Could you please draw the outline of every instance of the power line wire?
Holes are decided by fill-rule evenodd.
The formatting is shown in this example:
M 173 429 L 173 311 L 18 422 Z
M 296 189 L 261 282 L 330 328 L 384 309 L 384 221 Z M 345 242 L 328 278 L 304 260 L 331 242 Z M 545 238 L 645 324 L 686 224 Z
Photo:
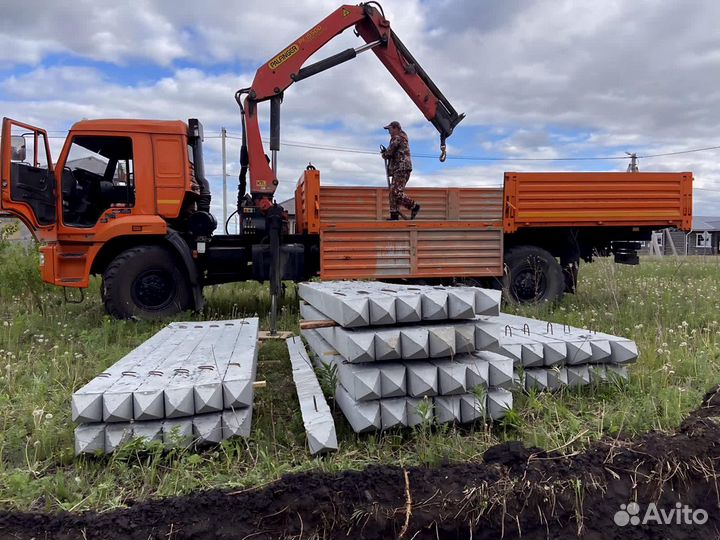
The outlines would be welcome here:
M 720 149 L 720 146 L 709 146 L 711 147 L 698 148 L 687 150 L 682 151 L 670 152 L 648 155 L 640 155 L 636 157 L 641 158 L 645 159 L 649 158 L 670 156 L 684 154 L 706 151 Z
M 508 162 L 558 162 L 589 161 L 624 160 L 630 159 L 626 156 L 588 156 L 566 157 L 512 157 L 490 156 L 450 156 L 446 158 L 450 160 L 467 161 Z M 329 145 L 323 145 L 309 142 L 284 140 L 282 144 L 286 146 L 316 150 L 369 155 L 375 155 L 379 152 L 370 150 Z M 663 153 L 638 155 L 638 159 L 644 159 L 673 156 L 715 150 L 720 149 L 719 145 Z M 415 153 L 412 157 L 435 159 L 437 155 L 421 153 Z M 220 139 L 221 135 L 207 135 L 203 138 L 210 139 Z M 240 136 L 227 135 L 227 139 L 242 140 Z M 48 136 L 49 139 L 64 139 L 65 136 Z M 66 132 L 54 131 L 49 133 L 68 133 Z M 263 139 L 263 143 L 268 143 L 269 139 Z

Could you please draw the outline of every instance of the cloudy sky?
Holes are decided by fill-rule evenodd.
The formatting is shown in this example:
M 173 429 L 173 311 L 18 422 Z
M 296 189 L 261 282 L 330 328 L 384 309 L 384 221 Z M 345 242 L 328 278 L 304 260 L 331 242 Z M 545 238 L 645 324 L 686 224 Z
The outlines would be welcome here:
M 410 135 L 415 167 L 411 185 L 500 186 L 503 170 L 626 170 L 627 159 L 553 160 L 559 158 L 620 157 L 628 150 L 645 156 L 720 146 L 720 3 L 716 0 L 475 0 L 384 0 L 382 4 L 391 26 L 453 104 L 468 115 L 449 141 L 449 160 L 439 164 L 437 133 L 371 53 L 294 85 L 285 93 L 277 199 L 288 198 L 308 161 L 320 169 L 324 184 L 385 185 L 383 162 L 375 152 L 388 139 L 382 125 L 397 118 Z M 233 98 L 236 89 L 250 85 L 257 68 L 339 6 L 334 0 L 135 1 L 131 4 L 101 0 L 65 2 L 24 1 L 4 10 L 0 23 L 0 113 L 48 129 L 56 154 L 70 125 L 82 118 L 135 117 L 158 119 L 200 118 L 205 127 L 207 168 L 213 188 L 215 212 L 221 213 L 222 186 L 219 133 L 223 125 L 228 131 L 229 200 L 234 200 L 238 167 L 239 110 Z M 643 171 L 694 171 L 696 215 L 720 215 L 720 149 L 640 159 Z M 314 60 L 364 43 L 349 30 L 324 47 Z

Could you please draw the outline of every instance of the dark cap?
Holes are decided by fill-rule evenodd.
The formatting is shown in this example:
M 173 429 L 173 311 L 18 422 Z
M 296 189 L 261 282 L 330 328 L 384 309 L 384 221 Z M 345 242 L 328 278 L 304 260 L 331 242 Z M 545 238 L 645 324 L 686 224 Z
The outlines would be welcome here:
M 397 121 L 393 121 L 388 124 L 389 125 L 384 126 L 384 129 L 396 128 L 397 129 L 402 129 L 400 123 Z

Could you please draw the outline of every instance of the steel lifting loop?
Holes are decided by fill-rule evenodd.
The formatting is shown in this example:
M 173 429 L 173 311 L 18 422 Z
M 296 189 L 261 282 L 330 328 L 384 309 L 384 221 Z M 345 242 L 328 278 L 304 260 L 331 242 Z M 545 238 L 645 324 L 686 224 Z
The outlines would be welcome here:
M 528 324 L 526 322 L 523 327 L 523 333 L 527 335 L 530 335 L 530 329 Z
M 552 336 L 554 333 L 553 329 L 553 325 L 551 322 L 547 322 L 546 329 L 546 333 L 550 333 Z
M 127 376 L 136 377 L 138 376 L 136 372 L 132 371 L 124 371 L 120 374 L 123 376 Z
M 563 329 L 564 333 L 571 333 L 571 331 L 570 326 L 566 323 L 563 324 Z
M 159 376 L 163 376 L 164 374 L 162 371 L 158 370 L 152 370 L 148 372 L 150 374 L 148 375 Z
M 209 370 L 211 371 L 215 369 L 214 366 L 210 365 L 202 365 L 200 366 L 197 367 L 202 371 L 203 370 Z
M 505 328 L 505 336 L 508 336 L 508 332 L 509 332 L 509 336 L 512 337 L 512 328 L 509 326 L 511 325 L 506 325 Z
M 446 161 L 447 154 L 446 153 L 446 145 L 442 144 L 440 147 L 441 151 L 439 159 L 441 163 Z

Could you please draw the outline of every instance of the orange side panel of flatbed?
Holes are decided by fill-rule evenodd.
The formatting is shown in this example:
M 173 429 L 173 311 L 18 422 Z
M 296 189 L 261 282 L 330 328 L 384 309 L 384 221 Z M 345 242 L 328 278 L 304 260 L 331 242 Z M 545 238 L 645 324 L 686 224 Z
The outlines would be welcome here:
M 508 234 L 526 227 L 640 226 L 661 228 L 676 227 L 687 231 L 691 230 L 692 210 L 692 173 L 657 173 L 653 172 L 617 173 L 558 173 L 511 173 L 505 173 L 505 202 L 504 229 Z
M 320 277 L 326 279 L 450 278 L 496 276 L 503 274 L 503 234 L 501 226 L 476 222 L 420 221 L 411 222 L 407 221 L 348 221 L 321 225 L 320 260 L 321 264 Z
M 486 223 L 495 222 L 500 223 L 502 219 L 503 189 L 499 188 L 414 188 L 406 190 L 407 195 L 423 206 L 417 221 L 481 221 Z M 319 218 L 322 223 L 342 221 L 367 221 L 386 220 L 389 215 L 389 197 L 387 188 L 322 186 L 319 192 Z

